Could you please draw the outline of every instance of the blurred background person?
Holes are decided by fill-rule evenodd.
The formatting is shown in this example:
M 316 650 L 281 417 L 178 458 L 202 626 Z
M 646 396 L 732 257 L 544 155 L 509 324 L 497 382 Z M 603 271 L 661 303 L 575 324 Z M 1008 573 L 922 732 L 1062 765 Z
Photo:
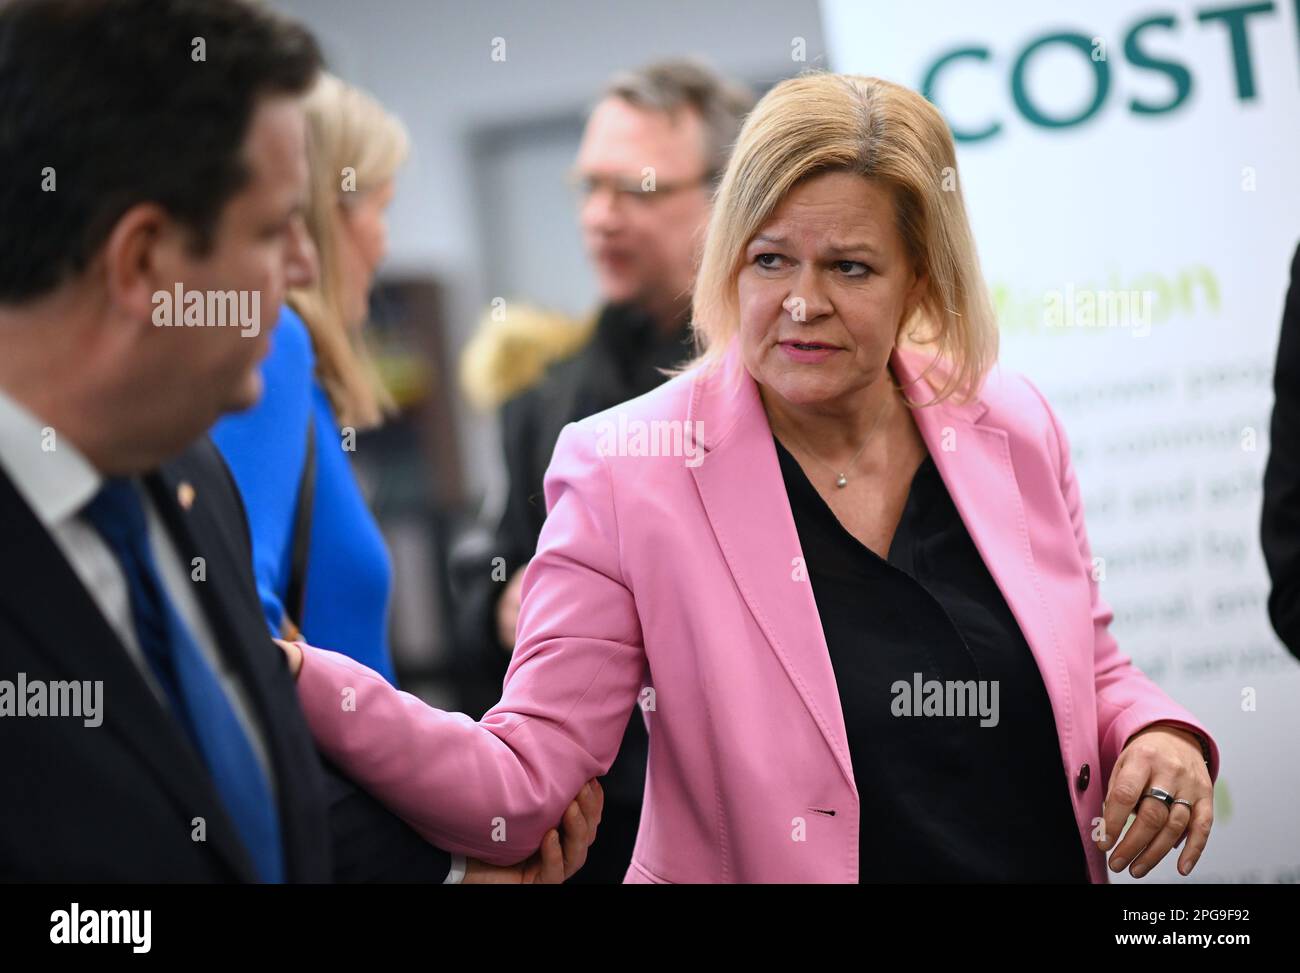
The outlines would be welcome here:
M 317 253 L 320 272 L 309 286 L 291 289 L 261 369 L 265 393 L 253 409 L 224 418 L 211 432 L 242 493 L 251 532 L 259 594 L 272 633 L 296 636 L 297 632 L 339 647 L 394 682 L 395 678 L 389 643 L 389 606 L 392 570 L 388 550 L 350 464 L 358 432 L 378 426 L 392 401 L 374 368 L 362 335 L 373 278 L 387 251 L 386 211 L 393 197 L 395 174 L 410 150 L 406 128 L 371 97 L 330 74 L 323 74 L 306 100 L 310 181 L 305 223 Z
M 692 60 L 664 60 L 612 77 L 589 116 L 570 178 L 577 195 L 583 242 L 600 288 L 601 309 L 587 322 L 573 322 L 526 307 L 506 307 L 504 315 L 489 314 L 465 354 L 461 373 L 471 400 L 501 404 L 499 419 L 508 483 L 504 511 L 494 529 L 481 528 L 463 540 L 454 567 L 461 594 L 456 606 L 465 642 L 483 646 L 481 664 L 499 686 L 514 646 L 523 570 L 534 551 L 545 516 L 542 479 L 563 426 L 647 392 L 664 381 L 666 370 L 690 358 L 691 289 L 713 194 L 745 114 L 753 106 L 753 94 L 744 86 Z M 644 787 L 647 736 L 641 719 L 630 719 L 619 756 L 604 782 L 607 796 L 600 838 L 576 882 L 621 883 L 635 842 Z
M 309 187 L 303 213 L 308 242 L 316 257 L 316 273 L 290 290 L 261 367 L 263 395 L 251 409 L 221 419 L 211 433 L 238 485 L 250 531 L 258 592 L 271 633 L 329 639 L 392 682 L 395 678 L 388 641 L 388 617 L 392 570 L 387 547 L 349 462 L 358 432 L 378 426 L 393 405 L 362 339 L 371 287 L 387 250 L 386 212 L 393 198 L 396 173 L 410 151 L 405 126 L 367 94 L 324 71 L 304 100 Z M 400 880 L 428 876 L 412 867 L 443 853 L 419 843 L 409 829 L 375 825 L 372 802 L 331 770 L 326 783 L 337 829 L 348 834 L 336 866 L 345 879 Z M 456 856 L 445 873 L 458 882 L 558 881 L 556 846 L 545 849 L 555 859 L 543 874 L 541 854 L 521 868 L 498 868 Z M 577 801 L 566 813 L 564 873 L 577 871 L 590 843 Z

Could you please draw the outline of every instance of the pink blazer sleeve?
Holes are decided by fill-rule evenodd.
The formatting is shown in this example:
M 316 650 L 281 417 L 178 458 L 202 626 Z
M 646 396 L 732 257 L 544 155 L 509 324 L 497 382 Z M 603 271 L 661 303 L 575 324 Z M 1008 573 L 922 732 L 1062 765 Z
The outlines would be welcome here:
M 1157 722 L 1176 724 L 1203 736 L 1209 744 L 1211 779 L 1217 779 L 1219 756 L 1217 745 L 1209 733 L 1191 713 L 1174 701 L 1124 655 L 1109 630 L 1114 612 L 1101 596 L 1099 585 L 1091 573 L 1092 555 L 1084 521 L 1083 502 L 1071 459 L 1067 434 L 1043 394 L 1026 378 L 1026 382 L 1042 402 L 1050 418 L 1057 451 L 1061 489 L 1070 517 L 1083 565 L 1089 571 L 1094 629 L 1094 670 L 1102 781 L 1108 786 L 1115 763 L 1130 738 L 1143 728 Z
M 499 702 L 478 723 L 462 714 L 444 712 L 394 688 L 366 667 L 337 653 L 307 647 L 297 689 L 312 732 L 322 752 L 429 841 L 442 848 L 497 864 L 510 864 L 532 855 L 587 779 L 605 774 L 614 760 L 643 679 L 645 661 L 637 612 L 621 573 L 618 531 L 608 470 L 582 426 L 569 425 L 560 436 L 544 483 L 549 513 L 534 558 L 525 572 L 517 643 Z

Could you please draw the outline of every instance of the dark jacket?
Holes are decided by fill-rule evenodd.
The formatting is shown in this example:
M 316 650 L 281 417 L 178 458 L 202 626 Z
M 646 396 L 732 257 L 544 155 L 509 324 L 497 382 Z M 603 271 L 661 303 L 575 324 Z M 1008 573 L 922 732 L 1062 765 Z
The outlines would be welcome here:
M 1291 277 L 1282 322 L 1274 377 L 1275 401 L 1271 422 L 1270 451 L 1264 476 L 1261 533 L 1262 548 L 1272 582 L 1268 603 L 1270 620 L 1280 639 L 1296 657 L 1300 659 L 1300 249 L 1296 250 L 1291 266 Z
M 212 882 L 255 881 L 254 869 L 201 761 L 147 685 L 138 668 L 56 544 L 4 474 L 0 470 L 0 678 L 12 680 L 24 672 L 28 680 L 103 680 L 102 725 L 91 728 L 74 718 L 4 718 L 0 727 L 0 879 L 14 881 Z M 287 882 L 378 879 L 442 881 L 450 857 L 419 840 L 409 828 L 323 764 L 312 742 L 283 654 L 269 637 L 253 579 L 247 527 L 238 493 L 214 446 L 205 438 L 182 456 L 143 480 L 182 559 L 205 558 L 207 579 L 195 587 L 220 651 L 244 686 L 265 738 L 275 777 Z M 194 505 L 184 511 L 176 499 L 181 482 L 194 487 Z M 206 820 L 206 841 L 192 840 L 193 818 Z

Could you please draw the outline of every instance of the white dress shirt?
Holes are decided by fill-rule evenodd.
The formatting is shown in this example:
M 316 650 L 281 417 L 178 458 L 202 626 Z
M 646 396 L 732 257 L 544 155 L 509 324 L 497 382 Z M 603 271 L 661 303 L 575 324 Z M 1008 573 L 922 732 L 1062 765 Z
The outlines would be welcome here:
M 0 389 L 0 464 L 18 492 L 54 540 L 164 709 L 171 707 L 141 649 L 132 620 L 128 583 L 116 558 L 95 529 L 79 515 L 98 492 L 104 479 L 69 439 L 42 422 Z M 151 551 L 166 595 L 187 627 L 205 661 L 212 668 L 252 746 L 274 796 L 277 790 L 264 735 L 255 718 L 247 692 L 216 647 L 216 640 L 192 585 L 190 565 L 183 562 L 147 493 L 135 482 L 145 510 Z

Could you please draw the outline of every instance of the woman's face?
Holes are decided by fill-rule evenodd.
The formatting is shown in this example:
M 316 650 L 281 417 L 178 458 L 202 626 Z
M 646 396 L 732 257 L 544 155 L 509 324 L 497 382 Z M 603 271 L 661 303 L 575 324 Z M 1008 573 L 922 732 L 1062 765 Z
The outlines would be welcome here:
M 359 329 L 367 319 L 369 296 L 376 272 L 387 252 L 387 226 L 385 212 L 393 196 L 394 185 L 391 179 L 373 189 L 345 200 L 340 210 L 339 265 L 347 327 L 351 330 Z
M 847 411 L 857 408 L 861 392 L 884 375 L 900 326 L 924 292 L 925 279 L 915 273 L 896 224 L 895 208 L 889 191 L 874 182 L 851 173 L 829 172 L 810 177 L 793 188 L 747 246 L 738 280 L 741 352 L 747 369 L 767 394 L 775 393 L 787 406 L 825 411 Z

